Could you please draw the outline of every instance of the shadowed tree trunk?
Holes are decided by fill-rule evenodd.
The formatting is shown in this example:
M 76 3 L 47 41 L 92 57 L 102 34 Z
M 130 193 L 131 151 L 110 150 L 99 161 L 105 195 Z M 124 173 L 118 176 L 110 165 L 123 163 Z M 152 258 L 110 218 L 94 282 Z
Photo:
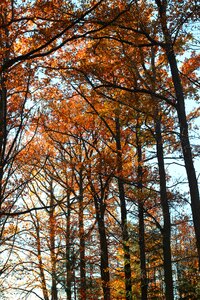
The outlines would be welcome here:
M 4 197 L 5 187 L 3 186 L 4 168 L 6 163 L 5 158 L 5 151 L 8 140 L 7 142 L 7 86 L 6 88 L 7 72 L 2 72 L 1 70 L 0 75 L 0 213 L 2 209 L 2 205 L 4 201 Z M 0 47 L 3 49 L 7 49 L 5 52 L 3 59 L 2 57 L 3 62 L 0 64 L 7 63 L 9 59 L 9 48 L 10 46 L 8 41 L 9 33 L 8 29 L 5 27 L 3 30 L 3 35 L 5 35 L 6 39 L 1 39 L 0 43 Z M 5 224 L 4 220 L 0 220 L 0 226 L 1 224 L 0 233 L 0 240 L 3 234 Z M 5 15 L 4 17 L 1 11 L 1 17 L 2 27 L 3 29 L 3 24 L 5 20 L 4 19 Z
M 79 175 L 79 219 L 79 227 L 80 251 L 80 296 L 82 300 L 86 300 L 86 272 L 85 253 L 85 241 L 84 222 L 84 217 L 83 213 L 84 209 L 83 200 L 83 174 L 82 170 L 80 170 Z
M 55 209 L 54 204 L 54 198 L 52 182 L 50 184 L 50 206 L 51 206 L 49 214 L 49 218 L 50 234 L 50 248 L 51 266 L 51 276 L 52 280 L 51 293 L 51 300 L 58 300 L 57 279 L 56 281 L 56 266 L 57 260 L 55 250 L 55 234 L 56 219 L 54 213 Z
M 67 194 L 67 203 L 66 222 L 66 273 L 67 271 L 66 278 L 66 290 L 67 300 L 71 300 L 72 298 L 72 283 L 73 275 L 71 257 L 71 247 L 70 243 L 71 227 L 71 221 L 70 217 L 71 215 L 70 198 L 70 194 L 71 193 Z
M 196 242 L 199 260 L 199 269 L 200 267 L 200 213 L 200 204 L 198 183 L 193 161 L 188 129 L 188 124 L 186 116 L 185 103 L 183 88 L 178 68 L 176 56 L 174 51 L 172 38 L 169 30 L 167 26 L 167 1 L 155 0 L 158 8 L 163 35 L 165 42 L 164 48 L 168 62 L 170 67 L 176 98 L 176 107 L 178 116 L 180 131 L 180 138 L 183 154 L 187 176 L 189 185 L 191 201 L 191 207 L 192 211 Z
M 105 216 L 106 205 L 105 201 L 107 196 L 106 190 L 108 186 L 108 179 L 103 185 L 102 175 L 100 174 L 94 176 L 99 178 L 100 184 L 100 191 L 95 190 L 95 183 L 93 184 L 91 176 L 92 174 L 91 168 L 88 173 L 88 180 L 91 190 L 94 202 L 96 218 L 98 228 L 100 247 L 100 263 L 101 281 L 103 292 L 103 299 L 105 300 L 109 300 L 111 299 L 110 290 L 110 280 L 109 259 L 108 244 L 106 231 Z
M 115 119 L 116 131 L 116 137 L 115 135 L 117 154 L 117 168 L 118 180 L 117 178 L 118 185 L 120 204 L 121 216 L 122 238 L 123 247 L 124 253 L 124 264 L 125 284 L 126 296 L 126 300 L 132 300 L 132 291 L 131 272 L 130 251 L 129 242 L 129 238 L 127 222 L 127 213 L 126 202 L 125 197 L 124 182 L 121 176 L 122 176 L 123 166 L 122 156 L 121 139 L 120 125 L 120 121 L 118 116 L 117 115 Z
M 144 206 L 143 199 L 138 199 L 138 208 L 139 228 L 139 240 L 140 260 L 141 284 L 141 296 L 142 300 L 147 300 L 148 282 L 147 278 L 146 261 L 145 240 L 145 234 L 144 213 Z M 143 185 L 142 180 L 143 176 L 142 159 L 142 148 L 140 139 L 140 135 L 141 127 L 139 123 L 139 120 L 137 118 L 136 134 L 136 138 L 137 158 L 138 162 L 137 177 L 138 180 L 137 185 L 138 192 L 142 195 L 142 189 Z
M 161 129 L 161 118 L 159 115 L 157 110 L 155 114 L 155 132 L 156 142 L 157 156 L 159 172 L 160 195 L 162 211 L 163 213 L 163 228 L 162 232 L 163 236 L 163 245 L 164 267 L 164 272 L 165 290 L 166 300 L 174 300 L 173 285 L 172 263 L 171 254 L 171 229 L 170 212 L 167 194 L 166 177 L 164 161 L 163 144 Z
M 98 229 L 100 241 L 101 260 L 100 264 L 101 266 L 101 276 L 104 299 L 105 300 L 109 300 L 111 299 L 110 294 L 110 281 L 109 262 L 108 245 L 106 235 L 106 231 L 104 219 L 105 209 L 105 204 L 102 203 L 102 200 L 97 197 L 97 195 L 94 195 L 94 200 L 96 213 L 96 217 L 98 226 Z

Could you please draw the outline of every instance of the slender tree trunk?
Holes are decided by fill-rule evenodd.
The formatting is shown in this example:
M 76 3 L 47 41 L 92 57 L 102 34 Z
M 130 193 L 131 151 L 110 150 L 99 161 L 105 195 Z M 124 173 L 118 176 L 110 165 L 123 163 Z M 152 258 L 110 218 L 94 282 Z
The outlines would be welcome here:
M 7 90 L 5 84 L 5 78 L 2 73 L 1 75 L 0 82 L 0 129 L 0 213 L 2 209 L 2 207 L 4 196 L 3 185 L 4 165 L 4 158 L 6 142 L 6 122 L 7 106 L 6 101 L 7 103 Z M 2 218 L 0 221 L 1 228 L 0 229 L 0 238 L 2 237 L 5 225 L 4 218 L 0 217 Z
M 6 86 L 7 74 L 6 70 L 4 73 L 1 69 L 0 76 L 0 189 L 1 195 L 0 193 L 1 198 L 0 198 L 2 201 L 2 187 L 3 171 L 5 160 L 4 162 L 5 156 L 5 150 L 7 142 L 7 88 Z M 4 36 L 5 34 L 5 40 L 3 39 L 0 45 L 1 48 L 5 48 L 8 50 L 6 50 L 3 58 L 1 64 L 7 63 L 9 61 L 9 57 L 10 55 L 9 50 L 10 46 L 8 42 L 9 32 L 7 27 L 2 24 L 3 34 Z M 3 17 L 3 12 L 0 13 L 1 17 L 1 21 L 4 23 L 5 14 Z M 0 205 L 2 204 L 1 202 Z
M 191 201 L 191 206 L 195 233 L 197 249 L 198 253 L 199 261 L 199 269 L 200 267 L 200 212 L 200 205 L 199 194 L 198 183 L 195 170 L 192 156 L 192 152 L 190 144 L 187 120 L 183 95 L 182 87 L 181 82 L 176 82 L 177 80 L 174 69 L 179 70 L 175 66 L 175 56 L 171 54 L 168 57 L 170 62 L 171 70 L 173 69 L 173 73 L 175 73 L 172 77 L 173 77 L 174 84 L 176 92 L 176 96 L 178 101 L 177 104 L 177 111 L 179 120 L 180 130 L 180 137 L 183 154 L 185 165 L 189 186 Z
M 129 237 L 127 223 L 127 212 L 125 196 L 124 183 L 122 178 L 123 164 L 122 160 L 121 143 L 120 121 L 118 116 L 117 115 L 115 119 L 116 125 L 116 135 L 115 140 L 116 138 L 117 158 L 117 166 L 118 182 L 119 196 L 120 202 L 121 216 L 122 238 L 123 247 L 124 253 L 124 266 L 125 280 L 126 300 L 132 300 L 132 292 L 131 271 L 130 252 L 129 241 Z
M 147 300 L 148 283 L 147 276 L 146 263 L 145 234 L 144 213 L 144 206 L 143 199 L 138 199 L 138 207 L 139 227 L 139 240 L 140 260 L 141 281 L 141 296 L 142 300 Z M 137 119 L 136 135 L 136 139 L 137 155 L 138 165 L 137 176 L 138 180 L 137 187 L 139 194 L 142 194 L 142 189 L 143 185 L 142 180 L 143 176 L 142 159 L 142 150 L 140 138 L 140 125 L 138 120 Z
M 36 233 L 37 241 L 37 253 L 39 269 L 40 272 L 41 286 L 43 294 L 44 300 L 49 300 L 48 291 L 46 285 L 46 281 L 45 277 L 43 264 L 42 260 L 41 245 L 40 241 L 39 224 L 35 224 Z
M 173 283 L 172 267 L 171 250 L 171 229 L 170 212 L 167 194 L 166 177 L 164 162 L 163 148 L 163 144 L 161 130 L 161 119 L 157 111 L 155 118 L 155 132 L 156 138 L 157 156 L 159 172 L 160 195 L 162 209 L 163 215 L 163 223 L 164 223 L 162 232 L 163 236 L 163 245 L 164 267 L 164 274 L 165 288 L 165 292 L 166 300 L 174 300 Z
M 80 249 L 80 296 L 81 300 L 86 300 L 86 272 L 85 253 L 85 239 L 84 226 L 84 222 L 83 217 L 84 219 L 83 210 L 84 210 L 83 203 L 83 176 L 82 171 L 80 171 L 79 176 L 80 176 L 79 189 L 79 229 Z
M 5 162 L 5 152 L 7 141 L 7 91 L 6 82 L 7 76 L 6 72 L 1 71 L 0 76 L 0 211 L 1 213 L 2 206 L 4 199 L 4 191 L 3 181 Z M 2 237 L 4 229 L 5 223 L 5 222 L 0 220 L 0 226 L 1 224 L 0 233 L 0 238 Z M 6 63 L 9 59 L 9 50 L 7 50 L 5 56 L 2 63 Z M 0 47 L 9 49 L 9 45 L 7 40 L 6 38 L 6 43 L 2 42 L 0 46 Z M 8 37 L 9 33 L 5 26 L 5 36 Z M 5 20 L 3 16 L 1 16 L 1 20 Z
M 110 292 L 110 279 L 109 264 L 109 260 L 108 245 L 106 235 L 106 231 L 104 219 L 105 210 L 105 206 L 102 202 L 101 198 L 99 202 L 98 196 L 94 195 L 94 199 L 96 212 L 96 217 L 98 226 L 98 230 L 100 239 L 101 262 L 101 276 L 104 300 L 109 300 L 111 299 Z
M 95 187 L 92 181 L 91 174 L 91 169 L 88 173 L 88 181 L 90 182 L 90 186 L 93 196 L 95 208 L 96 217 L 98 228 L 99 237 L 100 245 L 100 266 L 101 278 L 103 293 L 103 299 L 105 300 L 109 300 L 111 299 L 110 290 L 110 279 L 109 262 L 109 258 L 108 245 L 106 233 L 106 228 L 104 219 L 106 206 L 104 196 L 105 195 L 104 191 L 105 191 L 103 186 L 101 184 L 100 197 L 98 194 L 95 189 Z
M 73 278 L 73 293 L 74 299 L 72 300 L 77 300 L 77 290 L 76 279 L 76 275 L 75 271 L 76 273 L 75 264 L 75 251 L 73 247 L 72 254 L 72 261 L 71 259 L 72 264 Z M 82 300 L 81 298 L 80 300 Z
M 53 206 L 54 204 L 54 199 L 52 183 L 51 182 L 50 190 L 51 188 L 50 202 L 50 206 L 52 206 L 50 210 L 49 220 L 50 230 L 50 247 L 51 265 L 51 276 L 52 280 L 51 293 L 51 299 L 54 300 L 58 300 L 57 282 L 56 277 L 56 262 L 55 243 L 55 225 L 56 219 L 54 214 L 54 210 L 55 210 Z
M 4 158 L 5 149 L 6 139 L 6 109 L 7 111 L 6 104 L 7 92 L 5 84 L 5 79 L 3 75 L 1 77 L 0 103 L 0 189 L 1 189 L 0 191 L 2 191 L 2 180 L 3 176 Z
M 70 215 L 71 211 L 70 204 L 70 195 L 67 195 L 67 212 L 66 216 L 67 220 L 66 219 L 67 224 L 66 229 L 66 274 L 67 278 L 66 279 L 66 290 L 67 300 L 71 300 L 72 298 L 72 283 L 73 273 L 72 269 L 70 256 L 71 252 L 70 241 L 71 230 Z
M 163 34 L 165 41 L 165 50 L 166 54 L 169 64 L 172 76 L 172 79 L 175 91 L 177 105 L 176 105 L 180 129 L 180 138 L 183 154 L 187 176 L 189 185 L 191 200 L 191 207 L 192 211 L 196 242 L 199 260 L 199 270 L 200 268 L 200 208 L 200 204 L 198 184 L 197 178 L 192 156 L 192 152 L 190 144 L 187 119 L 186 117 L 185 102 L 183 88 L 177 64 L 177 62 L 170 33 L 167 26 L 167 13 L 166 15 L 167 2 L 165 1 L 155 0 L 158 7 L 162 29 Z
M 3 183 L 4 171 L 5 163 L 5 153 L 7 142 L 7 88 L 6 84 L 7 76 L 7 71 L 2 71 L 1 69 L 0 74 L 0 212 L 1 214 L 2 206 L 4 199 L 5 187 Z M 1 65 L 6 64 L 9 60 L 10 52 L 9 35 L 9 31 L 6 25 L 4 28 L 4 21 L 6 24 L 7 20 L 7 17 L 4 10 L 2 9 L 1 8 L 0 12 L 2 32 L 1 33 L 5 38 L 1 39 L 0 48 L 5 49 L 6 49 L 4 53 L 5 53 L 2 57 Z M 0 218 L 0 238 L 1 240 L 4 230 L 5 225 L 7 219 L 2 218 L 1 220 Z

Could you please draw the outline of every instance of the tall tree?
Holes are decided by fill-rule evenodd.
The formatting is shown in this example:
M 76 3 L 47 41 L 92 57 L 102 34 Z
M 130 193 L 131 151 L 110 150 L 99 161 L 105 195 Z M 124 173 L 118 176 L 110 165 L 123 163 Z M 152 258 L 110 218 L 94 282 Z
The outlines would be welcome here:
M 184 89 L 181 80 L 180 72 L 178 66 L 176 55 L 174 48 L 174 44 L 176 41 L 170 31 L 169 27 L 170 23 L 168 20 L 167 14 L 170 9 L 166 1 L 159 1 L 155 0 L 156 4 L 158 8 L 159 17 L 164 41 L 164 45 L 163 47 L 170 67 L 174 88 L 176 99 L 176 107 L 179 121 L 180 131 L 180 138 L 184 159 L 190 191 L 192 212 L 196 238 L 198 254 L 199 256 L 199 269 L 200 267 L 200 218 L 198 212 L 200 209 L 200 205 L 199 192 L 197 178 L 195 169 L 193 161 L 193 157 L 189 138 L 188 125 L 186 115 L 185 102 Z M 196 7 L 195 3 L 190 9 L 186 3 L 185 7 L 188 11 L 185 17 L 185 21 L 193 17 L 195 12 Z M 179 24 L 179 26 L 183 26 L 183 24 Z M 177 34 L 179 29 L 176 29 Z M 179 18 L 179 22 L 181 22 L 180 17 Z

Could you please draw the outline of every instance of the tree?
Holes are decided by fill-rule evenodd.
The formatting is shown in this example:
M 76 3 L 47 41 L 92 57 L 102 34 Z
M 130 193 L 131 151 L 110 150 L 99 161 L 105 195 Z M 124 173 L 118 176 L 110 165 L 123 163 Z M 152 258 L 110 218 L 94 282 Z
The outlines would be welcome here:
M 0 199 L 1 221 L 1 236 L 4 236 L 4 231 L 9 213 L 11 216 L 14 205 L 23 189 L 26 183 L 15 177 L 16 170 L 13 166 L 14 161 L 21 151 L 27 145 L 28 141 L 23 138 L 25 131 L 31 127 L 30 122 L 32 118 L 36 122 L 38 114 L 31 111 L 31 106 L 33 106 L 34 91 L 38 89 L 40 84 L 36 80 L 38 73 L 38 63 L 44 61 L 47 56 L 55 55 L 63 47 L 68 43 L 76 40 L 85 37 L 89 31 L 99 30 L 99 27 L 89 26 L 89 19 L 95 10 L 103 1 L 84 5 L 76 6 L 60 0 L 58 4 L 53 1 L 35 1 L 31 3 L 28 0 L 23 2 L 10 0 L 3 0 L 0 5 L 0 44 L 1 48 L 0 57 L 1 62 L 0 75 L 0 133 Z M 11 181 L 16 182 L 13 188 Z M 30 134 L 33 138 L 34 131 Z M 6 214 L 7 218 L 1 217 Z
M 194 26 L 196 17 L 196 3 L 188 2 L 158 0 L 152 1 L 92 1 L 69 3 L 63 0 L 53 1 L 17 1 L 5 0 L 0 5 L 1 56 L 0 153 L 1 238 L 1 286 L 2 298 L 7 290 L 19 297 L 27 298 L 33 294 L 39 298 L 56 300 L 60 298 L 75 299 L 103 298 L 107 300 L 116 299 L 198 298 L 198 272 L 196 247 L 199 253 L 199 201 L 197 179 L 193 161 L 198 155 L 198 147 L 191 148 L 192 120 L 199 116 L 199 108 L 186 115 L 185 107 L 189 98 L 199 99 L 197 78 L 198 56 L 188 48 L 192 37 L 190 26 Z M 171 166 L 185 165 L 189 186 L 189 192 L 184 192 L 184 182 L 173 171 Z M 194 227 L 190 218 L 190 195 Z M 182 62 L 180 55 L 188 56 Z M 19 278 L 27 278 L 25 282 Z M 197 243 L 195 248 L 195 234 Z

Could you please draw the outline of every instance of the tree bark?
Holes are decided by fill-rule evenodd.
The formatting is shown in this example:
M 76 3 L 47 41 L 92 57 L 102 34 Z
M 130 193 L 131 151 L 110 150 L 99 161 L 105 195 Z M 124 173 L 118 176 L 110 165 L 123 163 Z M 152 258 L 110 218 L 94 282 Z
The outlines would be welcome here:
M 95 211 L 98 228 L 100 247 L 100 264 L 101 280 L 103 292 L 103 299 L 105 300 L 109 300 L 111 299 L 110 288 L 110 279 L 109 260 L 108 243 L 107 239 L 106 230 L 105 219 L 104 221 L 106 205 L 105 200 L 105 187 L 104 185 L 103 187 L 101 183 L 100 197 L 99 195 L 95 188 L 95 186 L 92 181 L 91 174 L 91 169 L 88 173 L 88 179 L 92 193 L 94 201 Z
M 118 116 L 117 115 L 115 119 L 116 127 L 116 135 L 115 140 L 116 138 L 117 159 L 117 168 L 118 180 L 117 178 L 118 185 L 120 204 L 121 216 L 122 238 L 123 247 L 124 255 L 124 264 L 125 284 L 126 296 L 126 300 L 132 300 L 132 292 L 131 271 L 130 251 L 129 242 L 129 237 L 127 223 L 127 213 L 126 202 L 125 197 L 124 182 L 121 176 L 122 176 L 123 166 L 122 157 L 121 138 L 120 125 L 120 121 Z
M 39 225 L 40 224 L 35 224 L 36 235 L 37 243 L 37 253 L 39 269 L 40 272 L 41 286 L 43 294 L 44 300 L 49 300 L 48 291 L 46 285 L 46 281 L 45 277 L 43 264 L 42 260 L 41 245 L 40 239 L 40 235 L 39 230 L 40 232 Z M 36 221 L 35 221 L 35 222 L 39 223 Z
M 70 215 L 71 211 L 70 202 L 70 195 L 71 194 L 67 195 L 67 204 L 66 223 L 67 223 L 66 230 L 66 274 L 66 290 L 67 300 L 71 300 L 72 298 L 72 285 L 73 273 L 71 264 L 72 264 L 70 257 L 71 252 L 70 241 L 71 229 L 71 225 L 70 220 L 71 222 Z
M 50 206 L 52 207 L 50 210 L 49 217 L 50 235 L 50 248 L 51 266 L 51 276 L 52 280 L 51 291 L 51 299 L 54 300 L 58 300 L 57 282 L 56 277 L 56 265 L 57 259 L 56 261 L 55 244 L 55 225 L 56 219 L 54 213 L 55 208 L 53 207 L 54 203 L 54 200 L 53 187 L 51 182 L 50 187 Z
M 82 170 L 80 170 L 79 177 L 80 175 L 79 188 L 79 232 L 80 246 L 79 244 L 80 250 L 80 296 L 81 300 L 86 300 L 86 272 L 85 253 L 85 243 L 84 226 L 84 222 L 83 217 L 84 219 L 83 212 L 84 208 L 83 207 L 83 177 Z
M 6 129 L 7 123 L 6 119 L 7 111 L 7 90 L 5 84 L 5 78 L 2 73 L 1 75 L 0 82 L 0 131 L 0 211 L 1 213 L 3 203 L 4 201 L 4 189 L 3 184 L 4 168 L 5 162 L 4 155 L 5 157 L 6 137 Z M 4 230 L 5 223 L 4 218 L 0 217 L 0 227 L 1 225 L 0 232 L 0 238 L 1 240 Z
M 164 268 L 164 272 L 165 292 L 166 300 L 174 300 L 173 284 L 172 263 L 171 255 L 171 229 L 170 212 L 167 194 L 166 177 L 165 167 L 164 163 L 163 144 L 162 136 L 161 131 L 161 118 L 156 111 L 155 122 L 155 129 L 156 143 L 157 155 L 159 174 L 160 194 L 161 204 L 163 215 L 163 223 L 164 223 L 162 232 L 163 236 L 163 246 Z
M 165 47 L 164 47 L 166 55 L 170 68 L 177 102 L 176 107 L 178 116 L 180 131 L 180 138 L 181 144 L 185 165 L 189 186 L 191 201 L 191 206 L 194 226 L 198 256 L 199 260 L 199 270 L 200 268 L 200 213 L 200 204 L 198 183 L 193 161 L 188 129 L 188 124 L 186 116 L 185 103 L 183 88 L 179 72 L 171 35 L 168 29 L 167 24 L 167 16 L 166 12 L 167 6 L 167 2 L 164 0 L 162 4 L 160 0 L 155 0 L 158 7 L 162 29 L 163 34 L 165 41 Z
M 0 213 L 2 209 L 2 205 L 4 201 L 5 186 L 3 184 L 4 171 L 5 163 L 5 151 L 7 143 L 7 88 L 6 86 L 7 74 L 6 70 L 4 73 L 1 69 L 0 76 Z M 9 48 L 10 46 L 8 42 L 9 32 L 7 28 L 5 27 L 3 31 L 4 38 L 1 40 L 0 45 L 1 49 L 6 48 L 5 54 L 3 58 L 2 59 L 1 64 L 7 63 L 8 62 L 10 53 L 9 52 Z M 0 240 L 3 234 L 5 224 L 4 220 L 0 220 L 0 226 L 1 224 L 0 233 Z M 6 18 L 6 17 L 1 10 L 0 14 L 2 23 L 4 23 Z M 2 24 L 2 29 L 3 27 L 4 24 Z
M 147 300 L 148 285 L 147 274 L 146 265 L 145 238 L 145 234 L 144 213 L 144 206 L 143 199 L 138 199 L 138 208 L 139 228 L 139 240 L 140 260 L 141 284 L 141 296 L 142 300 Z M 137 158 L 138 162 L 137 177 L 138 182 L 137 183 L 137 187 L 139 194 L 142 194 L 142 189 L 143 185 L 142 180 L 143 176 L 142 159 L 142 150 L 140 138 L 140 126 L 139 121 L 137 121 L 136 132 L 136 138 Z
M 109 260 L 108 245 L 106 235 L 106 231 L 104 219 L 105 209 L 105 205 L 102 203 L 102 199 L 98 200 L 98 196 L 94 195 L 94 200 L 96 212 L 96 217 L 98 226 L 98 230 L 100 239 L 101 263 L 101 276 L 104 300 L 109 300 L 111 299 L 110 290 L 110 279 L 109 264 Z

